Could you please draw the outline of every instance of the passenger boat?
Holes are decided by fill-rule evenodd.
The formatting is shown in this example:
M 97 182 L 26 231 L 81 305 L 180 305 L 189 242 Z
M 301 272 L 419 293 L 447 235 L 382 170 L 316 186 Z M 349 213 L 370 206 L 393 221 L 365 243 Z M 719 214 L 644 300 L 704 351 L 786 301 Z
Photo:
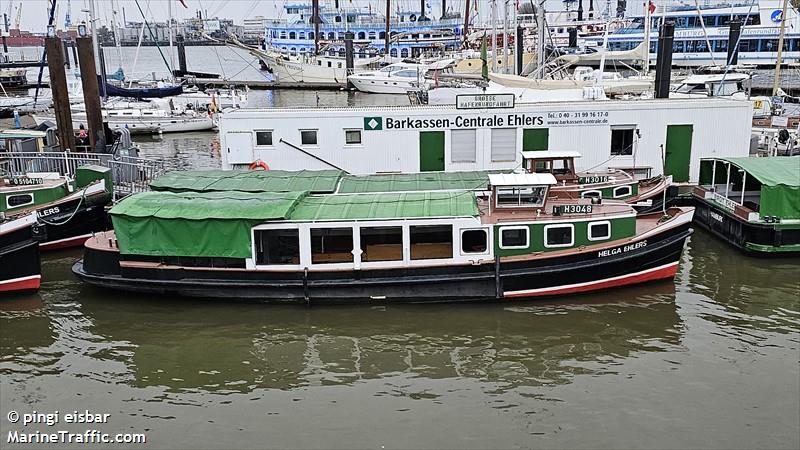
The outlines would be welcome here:
M 341 193 L 343 182 L 364 183 L 357 177 L 346 181 L 340 171 L 268 173 L 256 170 L 237 177 L 227 171 L 203 178 L 190 178 L 126 198 L 111 210 L 115 231 L 98 234 L 86 242 L 84 258 L 73 265 L 73 272 L 85 283 L 108 288 L 161 294 L 322 304 L 344 302 L 461 302 L 556 296 L 672 278 L 677 271 L 684 243 L 691 232 L 692 207 L 671 208 L 662 213 L 641 216 L 628 204 L 598 199 L 563 199 L 550 194 L 557 181 L 552 174 L 489 174 L 489 190 L 390 191 L 355 193 Z
M 575 172 L 575 159 L 582 157 L 578 151 L 565 151 L 545 150 L 543 151 L 522 151 L 524 167 L 530 173 L 551 173 L 559 183 L 551 188 L 551 194 L 566 198 L 597 198 L 621 200 L 631 204 L 640 212 L 653 212 L 662 209 L 668 197 L 667 190 L 672 183 L 672 177 L 660 175 L 638 180 L 629 172 L 619 169 L 608 168 L 604 171 L 586 172 Z M 631 172 L 635 172 L 635 168 L 631 168 Z M 674 198 L 673 193 L 668 198 Z
M 709 158 L 701 160 L 700 183 L 692 192 L 697 207 L 696 222 L 704 228 L 745 252 L 760 255 L 800 255 L 800 156 L 783 157 Z
M 733 19 L 740 19 L 742 24 L 741 33 L 738 49 L 738 59 L 741 64 L 775 67 L 782 16 L 785 3 L 779 0 L 757 0 L 750 2 L 722 2 L 696 5 L 692 3 L 661 8 L 651 15 L 646 13 L 631 16 L 631 24 L 608 35 L 608 50 L 615 51 L 631 50 L 645 40 L 647 17 L 651 22 L 649 41 L 651 58 L 655 57 L 658 32 L 658 25 L 664 21 L 673 21 L 675 25 L 672 62 L 673 66 L 692 67 L 721 64 L 727 60 L 728 42 L 730 31 L 730 24 Z M 782 57 L 784 61 L 797 60 L 800 56 L 800 16 L 794 6 L 789 2 L 786 12 L 784 45 Z M 599 47 L 603 45 L 604 36 L 585 37 L 586 45 Z
M 37 289 L 40 283 L 39 251 L 59 249 L 81 245 L 93 232 L 109 229 L 105 206 L 111 201 L 111 176 L 109 168 L 85 166 L 78 169 L 74 180 L 50 172 L 31 172 L 23 177 L 0 177 L 0 292 Z

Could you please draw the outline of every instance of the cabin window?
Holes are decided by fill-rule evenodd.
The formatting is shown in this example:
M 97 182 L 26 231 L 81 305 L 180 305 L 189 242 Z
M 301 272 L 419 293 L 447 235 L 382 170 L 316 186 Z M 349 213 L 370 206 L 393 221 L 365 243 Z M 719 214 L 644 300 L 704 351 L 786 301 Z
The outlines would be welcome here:
M 360 145 L 362 142 L 361 130 L 357 129 L 350 130 L 345 130 L 345 145 Z
M 301 145 L 317 145 L 317 130 L 300 130 L 301 138 Z
M 556 225 L 546 225 L 544 228 L 545 240 L 544 238 L 545 247 L 552 248 L 571 247 L 574 243 L 574 226 L 571 224 L 558 224 Z
M 592 241 L 605 240 L 609 239 L 611 236 L 611 221 L 600 221 L 598 222 L 593 222 L 589 223 L 588 228 L 588 240 Z
M 390 226 L 388 227 L 376 227 L 360 228 L 360 242 L 362 254 L 361 262 L 388 261 L 403 261 L 403 236 L 402 227 L 396 226 Z
M 496 188 L 496 206 L 501 208 L 504 207 L 541 207 L 544 203 L 547 190 L 547 186 L 530 186 L 526 187 L 518 187 Z
M 529 247 L 529 229 L 525 226 L 515 226 L 511 227 L 501 227 L 499 231 L 500 233 L 500 249 L 524 249 Z
M 353 234 L 351 228 L 320 228 L 310 230 L 311 246 L 311 259 L 313 264 L 336 263 L 349 263 L 353 262 Z
M 491 162 L 507 162 L 516 160 L 516 128 L 493 128 L 491 131 Z
M 425 225 L 423 226 L 410 226 L 411 260 L 418 260 L 452 258 L 453 252 L 453 246 L 452 225 Z
M 272 130 L 261 130 L 255 132 L 256 136 L 256 146 L 273 146 L 272 135 Z
M 256 248 L 256 264 L 261 265 L 295 265 L 299 264 L 300 253 L 299 240 L 299 230 L 295 229 L 273 229 L 269 230 L 258 230 L 255 232 Z
M 456 163 L 461 162 L 476 163 L 476 129 L 462 129 L 460 130 L 451 130 L 451 162 Z
M 633 155 L 633 141 L 635 129 L 635 126 L 614 126 L 611 130 L 611 156 L 619 155 Z
M 613 198 L 617 198 L 626 197 L 632 195 L 632 190 L 631 186 L 618 186 L 620 187 L 615 187 L 613 191 Z
M 581 198 L 602 198 L 602 192 L 598 190 L 588 190 L 590 191 L 585 191 L 581 193 Z
M 461 235 L 461 250 L 462 254 L 483 254 L 487 253 L 488 247 L 488 233 L 486 229 L 473 229 L 469 230 L 462 230 Z
M 15 208 L 35 203 L 34 202 L 34 197 L 32 193 L 27 193 L 25 194 L 11 195 L 7 197 L 7 206 L 10 210 L 10 208 Z

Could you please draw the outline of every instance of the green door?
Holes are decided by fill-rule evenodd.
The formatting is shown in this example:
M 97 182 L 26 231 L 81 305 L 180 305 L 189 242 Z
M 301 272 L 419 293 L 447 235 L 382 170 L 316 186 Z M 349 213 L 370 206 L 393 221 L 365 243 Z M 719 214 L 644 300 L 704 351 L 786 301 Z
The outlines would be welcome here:
M 434 131 L 432 132 L 420 132 L 420 171 L 444 171 L 445 167 L 444 161 L 445 145 L 445 135 L 444 131 Z
M 665 156 L 665 175 L 673 175 L 673 181 L 678 182 L 685 182 L 689 181 L 689 171 L 692 141 L 693 125 L 668 125 L 667 130 L 667 134 Z

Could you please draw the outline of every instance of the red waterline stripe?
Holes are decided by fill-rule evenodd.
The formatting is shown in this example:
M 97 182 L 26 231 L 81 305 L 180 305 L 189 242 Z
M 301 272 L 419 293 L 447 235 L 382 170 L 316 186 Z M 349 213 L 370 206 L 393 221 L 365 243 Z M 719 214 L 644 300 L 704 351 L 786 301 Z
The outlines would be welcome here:
M 548 295 L 577 293 L 609 288 L 617 287 L 674 277 L 678 269 L 678 262 L 659 267 L 653 270 L 645 271 L 623 276 L 592 282 L 549 288 L 545 288 L 527 291 L 514 291 L 503 294 L 508 298 L 545 296 Z
M 83 246 L 87 239 L 91 237 L 91 234 L 88 234 L 80 236 L 55 241 L 40 243 L 40 250 L 52 250 L 68 248 L 73 247 Z
M 6 292 L 22 290 L 35 290 L 40 288 L 41 274 L 32 276 L 0 281 L 0 292 Z

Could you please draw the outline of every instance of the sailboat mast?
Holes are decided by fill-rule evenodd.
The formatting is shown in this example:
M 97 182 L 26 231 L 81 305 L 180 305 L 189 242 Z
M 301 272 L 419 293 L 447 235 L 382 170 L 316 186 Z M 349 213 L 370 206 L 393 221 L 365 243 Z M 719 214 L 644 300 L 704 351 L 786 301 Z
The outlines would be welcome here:
M 465 46 L 468 39 L 469 30 L 470 16 L 470 11 L 471 13 L 470 6 L 470 0 L 466 0 L 465 11 L 465 16 L 463 34 Z
M 100 48 L 98 42 L 98 28 L 96 23 L 99 19 L 97 17 L 95 4 L 95 0 L 89 0 L 90 27 L 92 39 L 92 43 L 94 48 L 94 55 L 95 59 L 96 67 L 101 67 L 100 63 L 101 63 L 99 56 Z
M 772 96 L 776 96 L 780 88 L 780 75 L 782 60 L 782 53 L 785 34 L 786 17 L 787 13 L 788 0 L 784 0 L 782 10 L 780 31 L 777 54 Z
M 312 21 L 314 25 L 314 37 L 315 55 L 319 55 L 319 0 L 312 0 Z M 347 23 L 347 19 L 345 16 L 345 24 Z
M 386 0 L 385 23 L 385 44 L 384 53 L 387 57 L 390 53 L 390 25 L 391 13 L 390 15 L 391 7 L 391 0 Z
M 169 49 L 170 71 L 170 78 L 174 83 L 174 66 L 175 68 L 174 60 L 173 37 L 173 20 L 172 1 L 168 0 L 168 29 Z

